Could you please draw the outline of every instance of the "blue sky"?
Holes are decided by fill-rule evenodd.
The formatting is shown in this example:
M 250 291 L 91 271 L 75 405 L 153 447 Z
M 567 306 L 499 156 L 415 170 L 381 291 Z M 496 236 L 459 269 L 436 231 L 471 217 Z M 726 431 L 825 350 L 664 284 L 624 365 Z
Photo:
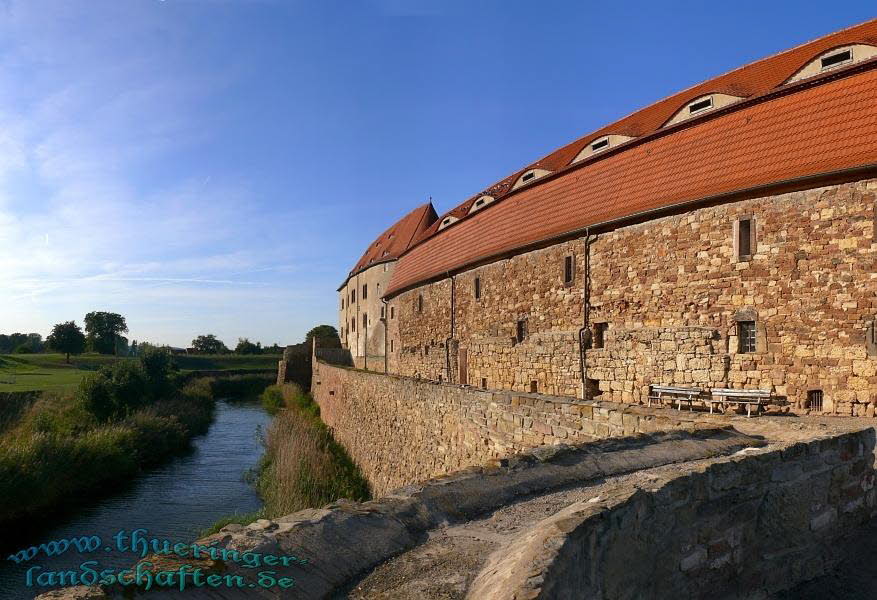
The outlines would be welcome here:
M 506 175 L 573 139 L 676 91 L 743 64 L 875 16 L 868 2 L 565 2 L 378 0 L 0 0 L 0 332 L 49 332 L 55 322 L 82 318 L 89 310 L 111 310 L 127 316 L 131 338 L 183 346 L 198 334 L 213 332 L 229 344 L 244 336 L 267 343 L 297 343 L 315 323 L 336 324 L 336 288 L 372 238 L 430 195 L 440 213 Z

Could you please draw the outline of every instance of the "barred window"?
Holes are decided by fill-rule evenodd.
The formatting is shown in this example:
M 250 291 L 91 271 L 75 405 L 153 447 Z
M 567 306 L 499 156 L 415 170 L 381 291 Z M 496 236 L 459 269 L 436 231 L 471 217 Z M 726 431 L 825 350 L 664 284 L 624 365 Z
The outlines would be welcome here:
M 756 325 L 754 321 L 739 321 L 737 325 L 738 327 L 738 349 L 739 353 L 752 353 L 756 351 Z
M 811 411 L 816 412 L 823 412 L 823 390 L 811 390 L 807 392 L 808 407 Z

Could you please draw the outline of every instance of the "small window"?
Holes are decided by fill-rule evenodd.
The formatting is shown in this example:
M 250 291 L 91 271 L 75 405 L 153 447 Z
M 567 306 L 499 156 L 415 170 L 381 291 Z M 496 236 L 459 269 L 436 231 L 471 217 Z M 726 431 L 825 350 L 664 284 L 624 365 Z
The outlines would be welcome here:
M 428 356 L 429 354 L 429 349 L 430 349 L 429 345 L 424 345 L 424 354 Z
M 395 317 L 395 308 L 396 307 L 392 306 L 390 308 L 390 319 L 394 319 Z
M 569 284 L 573 282 L 574 276 L 574 264 L 572 256 L 566 256 L 564 260 L 564 284 Z
M 600 349 L 605 347 L 605 333 L 608 328 L 608 323 L 601 322 L 594 324 L 594 332 L 593 347 L 596 349 Z
M 391 353 L 394 352 L 394 340 L 390 340 L 390 351 Z
M 537 393 L 538 391 L 538 382 L 534 380 L 530 382 L 530 393 Z
M 385 317 L 385 307 L 383 306 L 381 306 L 380 318 L 383 320 Z
M 364 313 L 362 316 L 362 323 L 363 327 L 367 327 L 368 325 L 368 318 L 367 313 Z
M 481 388 L 486 389 L 487 389 L 487 379 L 485 378 L 481 378 Z
M 356 301 L 356 290 L 354 289 L 355 290 L 351 290 L 351 303 L 355 303 Z
M 756 325 L 754 321 L 740 321 L 737 323 L 738 333 L 738 353 L 752 353 L 756 351 Z
M 737 223 L 737 254 L 738 260 L 747 260 L 751 258 L 753 247 L 754 235 L 752 218 L 740 218 Z
M 352 318 L 351 320 L 350 331 L 355 331 L 356 325 L 355 318 Z
M 477 200 L 474 205 L 477 208 L 481 207 L 485 202 L 484 198 Z
M 418 313 L 422 313 L 423 309 L 423 298 L 422 294 L 418 296 L 417 303 L 417 311 Z
M 362 299 L 365 300 L 367 299 L 367 284 L 364 284 L 362 287 Z
M 829 69 L 836 66 L 853 61 L 852 50 L 848 49 L 821 58 L 820 63 L 823 70 Z
M 345 300 L 342 296 L 341 301 L 341 309 L 343 310 L 345 306 Z
M 447 218 L 443 220 L 442 225 L 448 225 L 453 221 L 449 218 Z
M 476 300 L 481 298 L 481 286 L 480 277 L 476 277 L 474 280 L 474 296 Z
M 531 171 L 525 174 L 524 174 L 522 178 L 522 182 L 526 182 L 532 180 L 535 176 L 535 171 Z
M 689 110 L 689 114 L 693 114 L 712 108 L 713 104 L 712 96 L 700 100 L 692 103 L 688 106 Z
M 526 337 L 527 333 L 526 321 L 524 320 L 517 321 L 516 334 L 516 339 L 517 343 L 523 342 Z
M 807 392 L 807 407 L 810 411 L 815 412 L 823 412 L 823 390 L 811 390 Z
M 609 138 L 607 137 L 594 142 L 591 145 L 591 152 L 597 152 L 604 149 L 609 147 Z

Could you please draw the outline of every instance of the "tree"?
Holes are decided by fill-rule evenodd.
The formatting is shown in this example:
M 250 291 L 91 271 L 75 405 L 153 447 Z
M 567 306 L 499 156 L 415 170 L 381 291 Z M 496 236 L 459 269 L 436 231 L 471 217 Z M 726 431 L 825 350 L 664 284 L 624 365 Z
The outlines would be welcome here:
M 170 396 L 172 391 L 171 374 L 177 368 L 171 354 L 167 349 L 151 347 L 147 347 L 142 353 L 139 360 L 142 369 L 146 377 L 147 391 L 151 400 L 156 400 Z
M 249 355 L 256 354 L 261 354 L 262 350 L 260 341 L 254 344 L 247 339 L 249 338 L 239 338 L 238 343 L 234 351 L 237 354 Z
M 55 350 L 66 354 L 66 361 L 69 365 L 70 354 L 80 354 L 85 351 L 86 338 L 81 328 L 73 321 L 69 321 L 57 324 L 53 327 L 52 331 L 47 340 L 49 347 Z
M 337 330 L 333 326 L 324 324 L 312 328 L 306 335 L 305 343 L 310 346 L 315 337 L 318 341 L 318 346 L 327 348 L 336 347 L 341 347 L 341 341 Z
M 92 350 L 104 354 L 115 354 L 118 336 L 129 331 L 124 317 L 116 313 L 96 311 L 88 313 L 85 317 L 85 328 L 88 346 Z
M 222 354 L 230 352 L 223 342 L 217 339 L 215 335 L 211 334 L 200 335 L 193 340 L 191 345 L 198 354 Z
M 8 335 L 0 334 L 0 354 L 13 353 L 35 353 L 42 352 L 44 346 L 41 335 L 37 333 L 23 334 L 25 333 L 13 333 Z

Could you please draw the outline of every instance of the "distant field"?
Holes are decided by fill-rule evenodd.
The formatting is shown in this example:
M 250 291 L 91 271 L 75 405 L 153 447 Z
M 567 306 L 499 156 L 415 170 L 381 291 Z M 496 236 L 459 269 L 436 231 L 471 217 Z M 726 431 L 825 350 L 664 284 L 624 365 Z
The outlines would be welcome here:
M 94 354 L 87 354 L 71 357 L 69 365 L 65 363 L 65 356 L 61 354 L 17 354 L 13 355 L 0 355 L 0 392 L 39 390 L 63 392 L 73 390 L 83 376 L 105 364 L 130 359 Z M 277 367 L 277 362 L 281 357 L 277 355 L 181 355 L 173 357 L 181 370 L 273 369 Z

